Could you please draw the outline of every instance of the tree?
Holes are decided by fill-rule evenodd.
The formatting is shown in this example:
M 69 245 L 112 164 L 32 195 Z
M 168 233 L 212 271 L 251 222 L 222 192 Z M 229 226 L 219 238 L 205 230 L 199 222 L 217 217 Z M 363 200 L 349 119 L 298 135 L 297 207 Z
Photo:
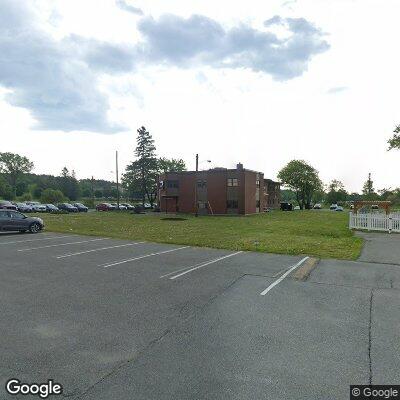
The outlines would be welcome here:
M 0 175 L 0 198 L 7 199 L 11 199 L 13 196 L 13 192 L 12 188 L 3 176 Z
M 377 198 L 378 197 L 373 186 L 373 182 L 371 178 L 371 173 L 369 173 L 368 178 L 368 180 L 364 183 L 362 193 L 363 191 L 363 196 L 365 200 L 373 200 Z
M 12 188 L 13 194 L 14 198 L 16 194 L 17 181 L 20 176 L 25 173 L 29 173 L 33 169 L 34 165 L 27 157 L 12 153 L 0 153 L 0 172 L 7 174 L 9 179 L 9 182 Z
M 295 192 L 297 201 L 301 209 L 307 208 L 308 210 L 311 206 L 311 202 L 314 192 L 322 189 L 322 183 L 318 175 L 318 171 L 304 161 L 302 160 L 292 160 L 278 173 L 278 177 L 284 185 Z
M 400 125 L 397 125 L 393 132 L 394 134 L 392 138 L 388 140 L 389 148 L 388 150 L 396 149 L 400 149 Z
M 170 159 L 163 157 L 158 159 L 158 169 L 159 173 L 175 172 L 179 172 L 186 171 L 186 165 L 183 159 L 176 159 L 172 158 Z
M 153 205 L 156 195 L 156 186 L 158 170 L 157 171 L 158 163 L 155 152 L 156 150 L 153 139 L 150 133 L 143 126 L 137 130 L 137 145 L 135 151 L 135 155 L 137 159 L 127 166 L 126 171 L 123 177 L 123 185 L 128 188 L 129 193 L 137 192 L 141 196 L 143 207 L 147 196 L 147 198 L 151 205 Z
M 337 180 L 332 180 L 328 187 L 328 192 L 326 196 L 326 202 L 330 204 L 335 204 L 339 202 L 343 202 L 346 201 L 348 194 L 344 187 L 343 183 L 341 181 Z
M 41 202 L 45 204 L 55 204 L 63 202 L 65 197 L 64 197 L 63 193 L 59 190 L 50 189 L 46 189 L 42 191 L 41 198 Z
M 70 174 L 68 168 L 64 167 L 61 172 L 59 179 L 59 186 L 63 194 L 71 200 L 77 200 L 80 196 L 80 188 L 79 183 L 75 176 L 75 172 L 73 170 Z

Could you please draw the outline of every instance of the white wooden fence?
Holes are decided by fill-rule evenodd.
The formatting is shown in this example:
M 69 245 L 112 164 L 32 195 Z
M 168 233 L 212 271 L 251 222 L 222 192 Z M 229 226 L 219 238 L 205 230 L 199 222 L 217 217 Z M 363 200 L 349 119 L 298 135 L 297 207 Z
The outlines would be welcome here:
M 349 218 L 349 229 L 357 229 L 378 231 L 395 232 L 400 232 L 400 213 L 393 213 L 389 214 L 379 213 L 360 213 L 354 214 L 350 211 Z

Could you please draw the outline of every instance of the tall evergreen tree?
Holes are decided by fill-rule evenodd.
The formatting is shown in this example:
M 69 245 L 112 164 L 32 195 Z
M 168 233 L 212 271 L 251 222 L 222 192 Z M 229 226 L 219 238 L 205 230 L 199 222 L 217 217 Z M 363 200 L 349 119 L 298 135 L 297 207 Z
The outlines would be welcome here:
M 389 150 L 394 149 L 400 149 L 400 125 L 397 125 L 393 132 L 394 134 L 392 138 L 388 140 L 389 148 Z
M 137 159 L 127 166 L 126 171 L 123 177 L 123 184 L 128 190 L 130 194 L 135 193 L 141 196 L 143 207 L 147 198 L 151 205 L 153 205 L 155 199 L 156 193 L 157 168 L 158 164 L 155 151 L 156 151 L 153 138 L 143 125 L 142 127 L 137 130 L 137 145 L 134 153 Z
M 362 190 L 365 199 L 368 200 L 373 200 L 377 197 L 373 186 L 373 182 L 371 178 L 371 173 L 369 173 L 368 178 L 368 180 L 364 183 L 363 188 L 363 192 Z

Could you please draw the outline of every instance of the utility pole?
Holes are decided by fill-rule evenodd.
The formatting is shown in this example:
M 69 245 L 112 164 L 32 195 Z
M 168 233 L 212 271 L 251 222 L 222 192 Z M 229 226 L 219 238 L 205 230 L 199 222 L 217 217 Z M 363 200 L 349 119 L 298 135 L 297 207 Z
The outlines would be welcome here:
M 118 168 L 118 151 L 116 151 L 116 175 L 117 193 L 117 208 L 119 212 L 119 204 L 120 198 L 119 189 L 119 185 Z
M 194 181 L 195 189 L 195 217 L 198 217 L 198 209 L 197 192 L 197 175 L 198 171 L 199 157 L 197 153 L 196 156 L 196 165 L 195 182 Z
M 93 207 L 95 207 L 94 189 L 94 178 L 92 175 L 91 180 L 91 193 L 92 197 Z

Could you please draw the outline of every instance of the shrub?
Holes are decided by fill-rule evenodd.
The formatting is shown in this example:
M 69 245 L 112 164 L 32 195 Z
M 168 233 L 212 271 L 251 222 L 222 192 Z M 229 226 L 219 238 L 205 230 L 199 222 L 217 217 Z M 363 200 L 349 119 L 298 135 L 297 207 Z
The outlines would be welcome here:
M 64 201 L 65 199 L 64 195 L 60 190 L 48 189 L 44 189 L 42 193 L 41 198 L 41 202 L 45 204 L 47 203 L 54 204 L 60 203 Z
M 23 194 L 17 198 L 22 202 L 29 201 L 33 200 L 32 196 L 30 192 L 27 192 Z

